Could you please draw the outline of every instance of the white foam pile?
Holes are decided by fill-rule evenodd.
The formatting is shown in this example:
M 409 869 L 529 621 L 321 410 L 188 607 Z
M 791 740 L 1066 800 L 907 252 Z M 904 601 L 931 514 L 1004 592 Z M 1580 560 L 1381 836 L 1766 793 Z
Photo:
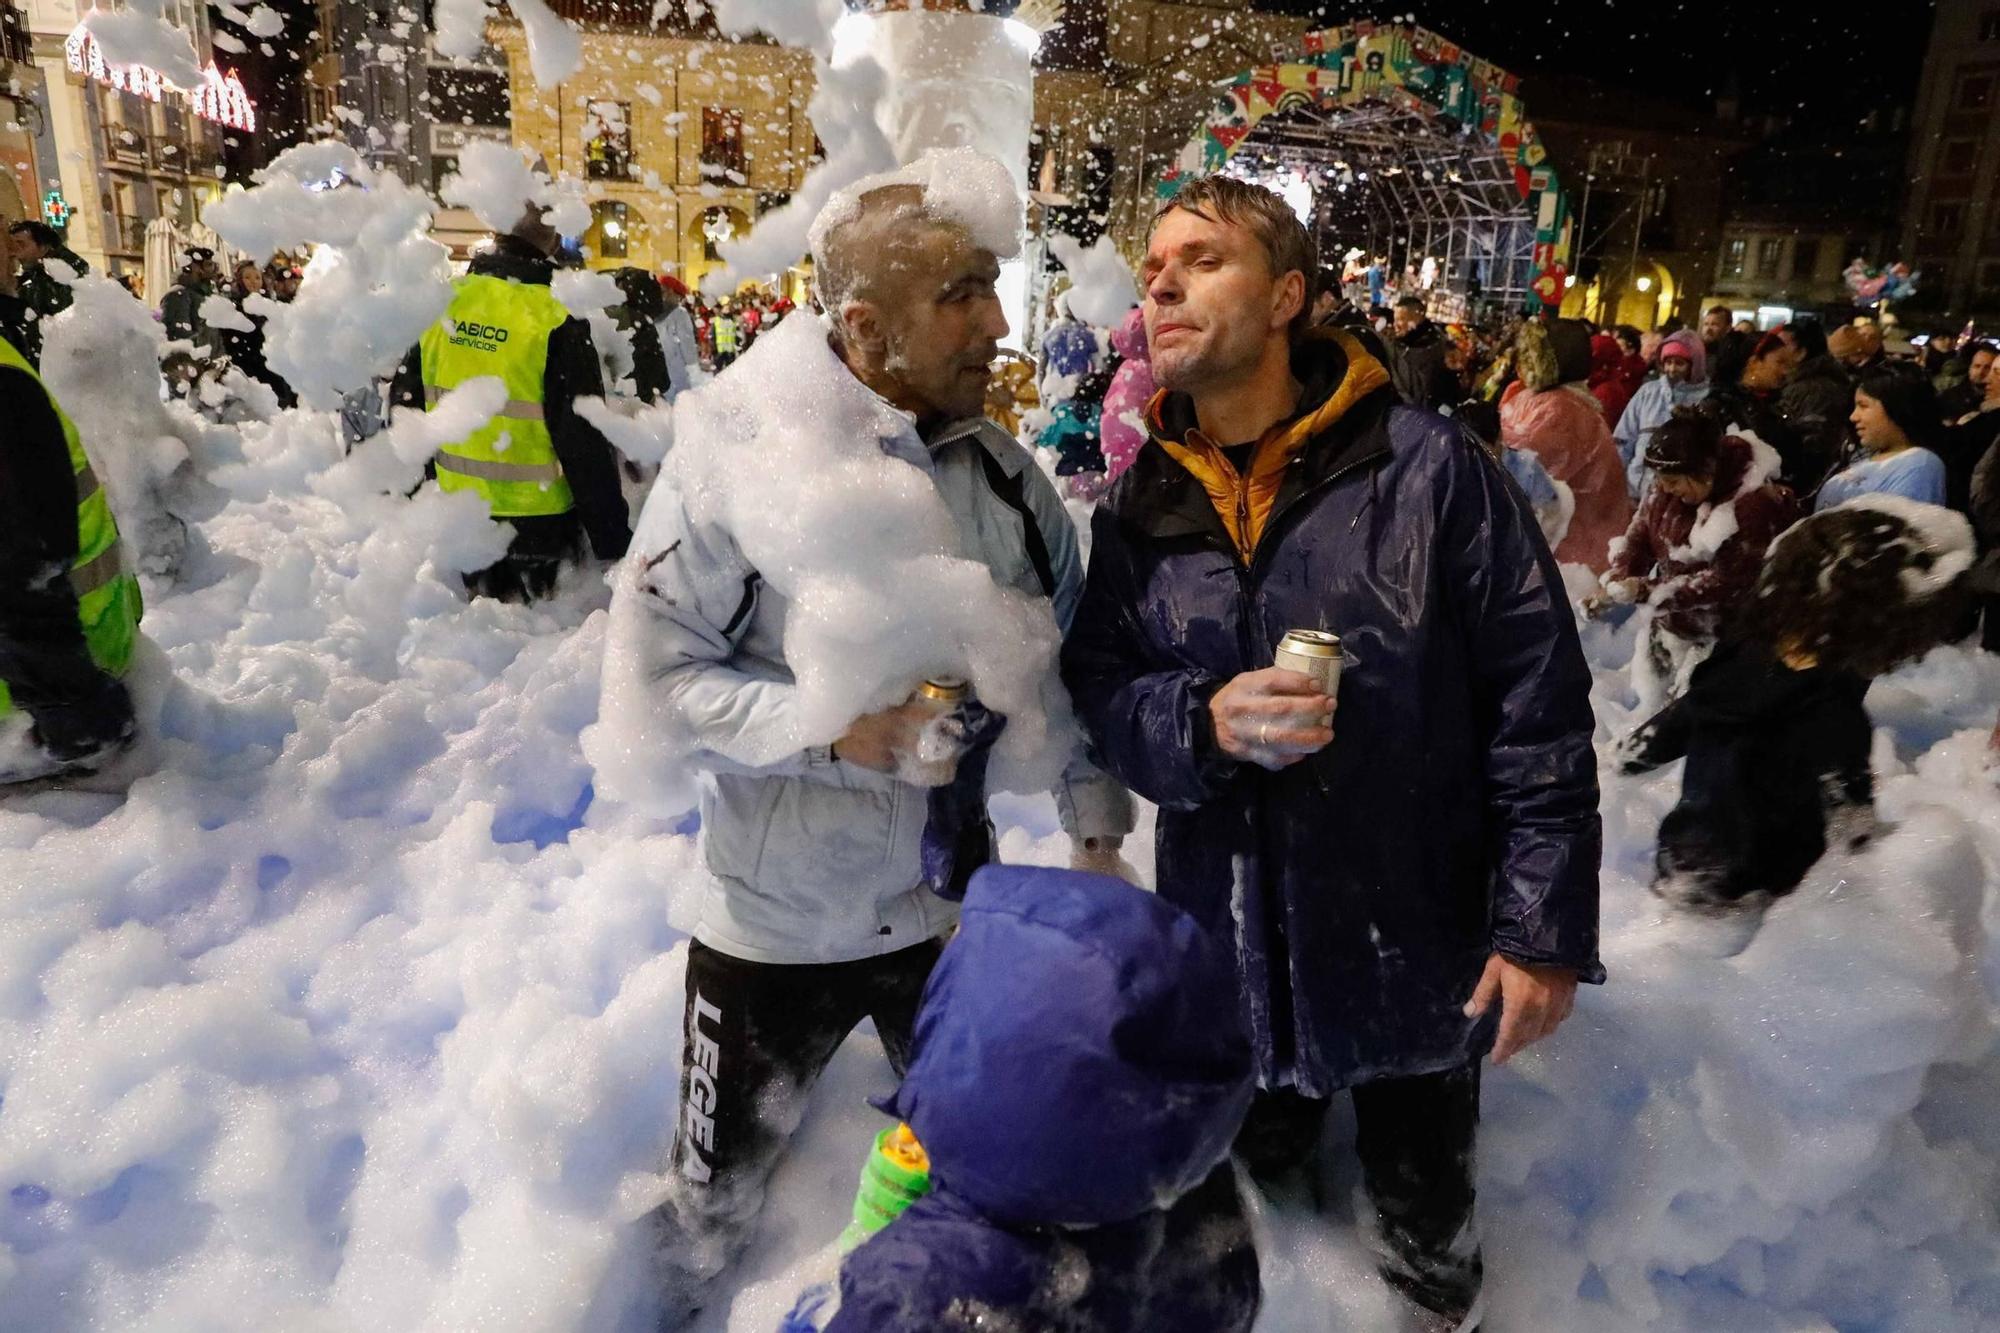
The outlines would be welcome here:
M 164 332 L 147 307 L 110 278 L 91 273 L 73 282 L 73 307 L 46 323 L 41 374 L 87 441 L 118 441 L 120 448 L 96 451 L 95 465 L 118 515 L 125 546 L 143 573 L 171 578 L 178 569 L 189 541 L 189 522 L 211 511 L 222 498 L 204 478 L 213 468 L 236 457 L 237 438 L 234 432 L 210 425 L 183 404 L 161 401 L 159 361 L 168 344 Z
M 1115 328 L 1140 299 L 1133 272 L 1108 235 L 1100 236 L 1089 248 L 1067 235 L 1054 235 L 1049 246 L 1071 278 L 1066 298 L 1073 313 L 1087 324 L 1101 328 Z
M 336 408 L 343 394 L 388 374 L 426 328 L 442 314 L 450 298 L 449 252 L 427 234 L 433 207 L 429 198 L 388 172 L 375 172 L 344 142 L 325 140 L 291 147 L 253 175 L 253 188 L 228 193 L 204 207 L 202 219 L 233 247 L 255 258 L 316 244 L 296 299 L 271 313 L 264 331 L 266 359 L 309 406 Z
M 513 145 L 482 139 L 466 144 L 458 159 L 457 171 L 443 179 L 439 195 L 444 203 L 465 206 L 486 226 L 503 234 L 519 223 L 530 203 L 548 209 L 548 223 L 563 235 L 578 236 L 589 226 L 590 213 L 577 181 L 552 179 L 545 173 L 536 173 L 531 156 Z
M 753 231 L 720 247 L 726 266 L 704 276 L 703 289 L 713 295 L 728 294 L 747 275 L 781 272 L 809 249 L 807 237 L 814 220 L 837 190 L 869 175 L 895 168 L 897 156 L 876 115 L 888 93 L 887 78 L 879 63 L 866 55 L 834 64 L 834 29 L 845 11 L 841 0 L 715 0 L 714 14 L 723 33 L 741 36 L 761 32 L 784 44 L 813 52 L 813 91 L 806 110 L 829 154 L 812 168 L 787 204 L 759 216 Z
M 146 627 L 173 666 L 161 720 L 163 765 L 128 797 L 42 794 L 0 806 L 0 1308 L 22 1329 L 622 1330 L 643 1326 L 646 1286 L 634 1219 L 653 1203 L 673 1121 L 687 888 L 699 870 L 673 810 L 597 798 L 578 734 L 596 718 L 607 590 L 587 572 L 534 610 L 461 599 L 454 574 L 493 559 L 499 545 L 470 498 L 400 494 L 427 448 L 491 406 L 479 384 L 344 461 L 331 417 L 301 412 L 219 433 L 206 458 L 221 500 L 201 519 L 179 584 L 152 583 Z M 1613 982 L 1587 993 L 1561 1036 L 1488 1079 L 1482 1177 L 1494 1329 L 1988 1328 L 2000 1319 L 2000 1130 L 1994 1037 L 2000 805 L 1978 759 L 2000 698 L 2000 662 L 1949 648 L 1875 687 L 1884 836 L 1862 855 L 1828 860 L 1756 930 L 1666 915 L 1645 892 L 1651 838 L 1678 776 L 1606 777 L 1605 956 Z M 770 1330 L 839 1232 L 888 1073 L 865 1031 L 837 1058 L 773 1196 L 764 1230 L 705 1329 Z M 1394 1307 L 1346 1225 L 1351 1171 L 1336 1178 L 1334 1222 L 1283 1212 L 1266 1220 L 1267 1329 L 1392 1328 Z M 1589 626 L 1603 745 L 1633 722 L 1621 673 L 1632 631 Z M 1002 800 L 1007 856 L 1055 862 L 1064 849 L 1046 798 Z M 770 511 L 800 545 L 814 505 L 773 467 Z
M 1011 721 L 995 747 L 994 779 L 1012 791 L 1046 789 L 1071 753 L 1072 722 L 1065 700 L 1045 693 L 1058 647 L 1052 622 L 1037 604 L 994 583 L 984 564 L 960 556 L 950 513 L 929 477 L 908 462 L 885 455 L 880 440 L 903 432 L 918 449 L 909 420 L 860 384 L 829 349 L 824 321 L 799 311 L 759 339 L 741 361 L 742 369 L 680 397 L 674 409 L 675 445 L 636 535 L 620 613 L 614 616 L 613 688 L 606 694 L 607 722 L 590 738 L 592 760 L 616 774 L 610 787 L 639 800 L 657 783 L 679 791 L 673 775 L 701 745 L 702 703 L 691 704 L 692 720 L 657 681 L 661 670 L 648 654 L 642 612 L 625 613 L 625 605 L 647 603 L 645 562 L 670 549 L 681 524 L 728 533 L 770 589 L 790 602 L 784 649 L 797 680 L 771 708 L 791 726 L 761 728 L 760 749 L 728 755 L 738 763 L 769 764 L 839 737 L 856 716 L 901 703 L 922 680 L 958 677 Z

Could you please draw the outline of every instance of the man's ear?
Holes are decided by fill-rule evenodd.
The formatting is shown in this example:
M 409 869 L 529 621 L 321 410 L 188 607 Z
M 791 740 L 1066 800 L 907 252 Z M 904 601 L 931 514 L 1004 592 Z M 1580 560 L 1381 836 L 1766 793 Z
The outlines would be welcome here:
M 874 303 L 863 300 L 850 300 L 843 305 L 839 315 L 843 343 L 857 352 L 873 358 L 879 356 L 887 344 L 879 308 Z
M 1272 317 L 1272 329 L 1288 326 L 1304 308 L 1306 285 L 1305 276 L 1295 269 L 1286 273 L 1279 282 Z

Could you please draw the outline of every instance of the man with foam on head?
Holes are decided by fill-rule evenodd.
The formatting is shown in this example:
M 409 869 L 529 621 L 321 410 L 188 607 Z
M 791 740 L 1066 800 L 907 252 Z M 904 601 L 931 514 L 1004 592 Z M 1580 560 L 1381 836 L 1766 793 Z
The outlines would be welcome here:
M 687 969 L 682 1111 L 671 1162 L 672 1195 L 658 1217 L 670 1328 L 692 1316 L 710 1279 L 740 1250 L 813 1083 L 853 1026 L 871 1017 L 893 1068 L 904 1068 L 919 996 L 957 913 L 930 885 L 922 843 L 936 794 L 919 784 L 918 748 L 933 711 L 911 698 L 925 677 L 898 675 L 901 643 L 948 650 L 979 631 L 959 605 L 970 599 L 1046 644 L 1032 685 L 1056 700 L 1055 639 L 1081 594 L 1077 538 L 1050 482 L 1012 438 L 982 416 L 993 357 L 1007 326 L 995 289 L 1000 259 L 1017 248 L 1021 205 L 1002 164 L 962 149 L 854 185 L 831 200 L 811 232 L 822 317 L 797 312 L 758 340 L 743 358 L 678 403 L 676 447 L 640 521 L 629 578 L 615 595 L 614 621 L 637 601 L 645 625 L 648 705 L 669 717 L 702 776 L 700 841 L 711 879 L 699 901 Z M 1112 869 L 1133 816 L 1128 795 L 1073 753 L 1055 794 L 1079 864 Z M 866 676 L 874 708 L 832 727 L 816 709 L 832 673 Z M 931 544 L 944 587 L 880 577 Z M 811 656 L 829 621 L 856 627 L 839 662 Z M 1041 720 L 1016 704 L 1009 729 L 1027 735 Z M 973 790 L 972 830 L 983 827 L 983 791 Z M 999 690 L 980 688 L 981 702 L 1005 713 Z

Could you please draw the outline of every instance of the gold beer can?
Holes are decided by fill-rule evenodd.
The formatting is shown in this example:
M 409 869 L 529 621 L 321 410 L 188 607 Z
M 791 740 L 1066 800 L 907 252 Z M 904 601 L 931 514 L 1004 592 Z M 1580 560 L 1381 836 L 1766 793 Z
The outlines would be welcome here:
M 1313 677 L 1327 696 L 1336 698 L 1343 665 L 1343 651 L 1340 637 L 1331 631 L 1308 629 L 1293 629 L 1284 636 L 1276 649 L 1275 666 Z

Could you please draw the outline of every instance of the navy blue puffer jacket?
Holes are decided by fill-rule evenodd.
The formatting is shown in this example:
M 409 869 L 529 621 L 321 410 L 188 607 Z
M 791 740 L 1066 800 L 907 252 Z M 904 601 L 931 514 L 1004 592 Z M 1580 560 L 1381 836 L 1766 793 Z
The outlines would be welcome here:
M 1320 431 L 1288 469 L 1253 557 L 1245 567 L 1200 483 L 1154 440 L 1096 513 L 1087 589 L 1064 651 L 1063 676 L 1108 772 L 1162 807 L 1157 830 L 1158 892 L 1234 943 L 1243 1008 L 1267 1086 L 1290 1067 L 1302 1092 L 1321 1095 L 1361 1080 L 1445 1069 L 1485 1053 L 1496 1024 L 1461 1012 L 1490 953 L 1568 967 L 1596 982 L 1601 839 L 1588 674 L 1557 568 L 1519 491 L 1472 439 L 1446 419 L 1376 390 Z M 1336 630 L 1349 650 L 1331 747 L 1280 773 L 1232 761 L 1215 748 L 1207 701 L 1236 674 L 1272 666 L 1276 643 L 1295 626 Z M 1294 363 L 1308 412 L 1331 397 L 1349 368 L 1338 345 L 1302 343 Z M 1177 439 L 1192 423 L 1191 403 L 1171 394 L 1156 407 L 1156 428 Z

